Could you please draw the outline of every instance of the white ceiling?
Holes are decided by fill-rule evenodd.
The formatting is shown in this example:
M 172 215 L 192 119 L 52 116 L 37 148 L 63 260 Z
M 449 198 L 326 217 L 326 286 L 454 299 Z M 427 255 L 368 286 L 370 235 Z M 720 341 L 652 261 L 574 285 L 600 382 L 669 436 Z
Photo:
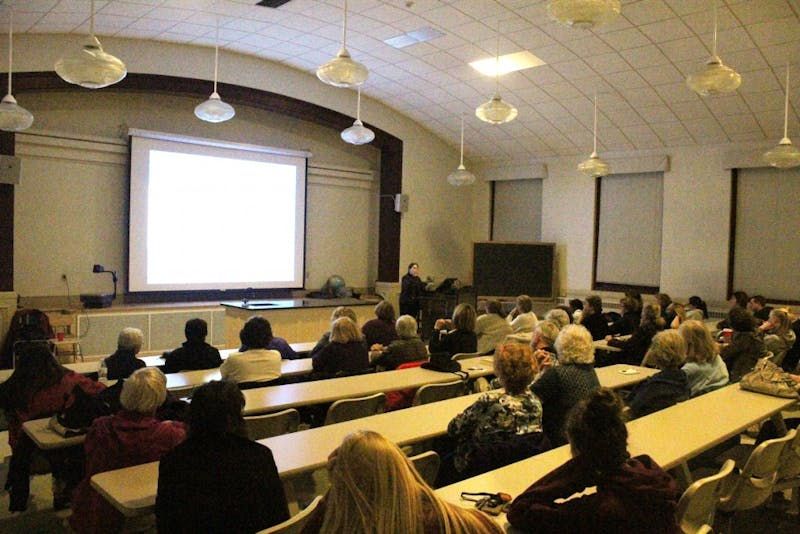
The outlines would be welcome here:
M 712 0 L 622 0 L 622 14 L 614 23 L 591 31 L 571 29 L 548 19 L 545 0 L 418 0 L 411 9 L 405 0 L 349 0 L 347 45 L 352 56 L 371 70 L 362 92 L 408 115 L 457 147 L 461 113 L 467 116 L 465 148 L 467 158 L 504 162 L 524 162 L 561 155 L 588 155 L 592 145 L 592 98 L 596 89 L 599 101 L 599 153 L 731 142 L 762 144 L 782 137 L 785 64 L 794 65 L 788 134 L 800 143 L 800 0 L 719 0 L 718 52 L 724 62 L 742 74 L 743 82 L 738 91 L 728 96 L 701 98 L 685 87 L 685 75 L 700 70 L 710 53 L 713 23 Z M 278 9 L 255 6 L 256 0 L 96 0 L 96 34 L 213 46 L 216 20 L 219 15 L 221 47 L 241 53 L 255 55 L 311 72 L 336 54 L 341 40 L 342 0 L 293 0 Z M 474 116 L 474 108 L 491 97 L 495 81 L 474 71 L 467 62 L 495 55 L 497 26 L 501 27 L 500 54 L 527 49 L 544 60 L 548 65 L 500 77 L 500 94 L 519 109 L 518 119 L 500 127 L 483 123 Z M 89 28 L 89 0 L 4 0 L 15 7 L 15 32 L 88 34 Z M 445 37 L 398 50 L 381 41 L 426 26 L 445 32 Z M 7 32 L 7 21 L 1 21 L 0 28 Z

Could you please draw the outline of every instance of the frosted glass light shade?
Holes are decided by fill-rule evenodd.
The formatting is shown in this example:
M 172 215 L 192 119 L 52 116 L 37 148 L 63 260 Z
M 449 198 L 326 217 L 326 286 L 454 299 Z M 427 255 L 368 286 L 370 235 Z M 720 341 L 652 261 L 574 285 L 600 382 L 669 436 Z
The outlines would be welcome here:
M 221 100 L 219 94 L 215 91 L 210 95 L 209 99 L 196 106 L 194 112 L 196 116 L 200 119 L 208 122 L 217 123 L 226 121 L 235 116 L 235 111 L 233 107 Z
M 316 75 L 323 82 L 330 85 L 338 87 L 355 87 L 364 83 L 368 77 L 368 69 L 362 64 L 352 59 L 348 51 L 343 47 L 334 59 L 317 68 Z
M 79 51 L 67 55 L 58 60 L 55 65 L 55 71 L 63 79 L 69 83 L 92 89 L 102 88 L 117 83 L 126 77 L 127 71 L 123 62 L 114 56 L 104 52 L 99 41 L 95 36 L 91 36 Z
M 24 108 L 18 105 L 16 100 L 11 94 L 7 94 L 0 102 L 0 130 L 11 132 L 21 131 L 27 129 L 32 125 L 34 118 L 32 114 Z
M 550 17 L 562 24 L 583 29 L 589 29 L 599 25 L 611 22 L 621 13 L 620 0 L 550 0 L 547 11 Z
M 500 124 L 509 122 L 515 119 L 518 114 L 518 110 L 514 106 L 503 101 L 499 94 L 495 94 L 489 101 L 481 105 L 476 109 L 475 114 L 481 120 L 493 124 Z
M 777 146 L 770 150 L 763 155 L 764 160 L 771 166 L 779 168 L 791 168 L 800 165 L 800 149 L 794 146 L 788 137 L 783 137 Z
M 341 137 L 345 142 L 356 145 L 361 145 L 369 143 L 374 139 L 375 135 L 373 131 L 365 127 L 359 119 L 355 119 L 353 126 L 346 129 L 341 132 Z
M 609 175 L 611 172 L 610 166 L 600 158 L 596 152 L 593 152 L 588 159 L 578 165 L 578 170 L 586 175 L 590 177 L 600 177 Z
M 472 185 L 476 180 L 475 175 L 466 169 L 462 162 L 457 169 L 448 175 L 447 180 L 450 185 L 457 186 L 465 186 Z
M 741 75 L 729 67 L 725 66 L 718 56 L 713 56 L 706 62 L 706 67 L 703 71 L 687 76 L 687 85 L 689 88 L 702 96 L 706 96 L 729 93 L 734 91 L 741 85 Z

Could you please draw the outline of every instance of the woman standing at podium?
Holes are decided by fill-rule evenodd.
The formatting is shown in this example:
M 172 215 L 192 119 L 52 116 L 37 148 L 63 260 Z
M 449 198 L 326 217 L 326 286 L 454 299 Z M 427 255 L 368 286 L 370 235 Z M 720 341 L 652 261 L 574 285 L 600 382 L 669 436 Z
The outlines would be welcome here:
M 425 284 L 419 276 L 419 267 L 417 263 L 413 262 L 409 264 L 407 273 L 401 278 L 401 292 L 399 297 L 400 315 L 409 315 L 419 320 L 419 295 L 424 291 Z

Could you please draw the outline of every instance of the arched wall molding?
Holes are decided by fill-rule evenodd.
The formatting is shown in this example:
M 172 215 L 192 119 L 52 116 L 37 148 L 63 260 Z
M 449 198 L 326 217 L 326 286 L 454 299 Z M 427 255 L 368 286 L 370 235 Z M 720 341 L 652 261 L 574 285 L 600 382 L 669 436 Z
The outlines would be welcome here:
M 402 191 L 403 140 L 375 127 L 368 125 L 375 133 L 375 139 L 371 144 L 380 151 L 380 193 L 378 255 L 378 281 L 396 282 L 399 278 L 400 234 L 400 214 L 394 211 L 393 196 Z M 229 104 L 248 106 L 306 121 L 338 131 L 351 126 L 353 118 L 333 110 L 285 95 L 238 85 L 219 83 L 219 90 Z M 160 93 L 203 98 L 207 97 L 207 81 L 198 79 L 154 74 L 129 73 L 122 82 L 101 91 L 108 92 L 131 92 Z M 13 185 L 0 184 L 0 205 L 3 215 L 0 219 L 0 266 L 0 290 L 13 290 Z M 82 88 L 67 84 L 53 72 L 14 72 L 14 91 L 16 95 L 28 92 L 61 91 L 87 91 Z M 13 133 L 0 132 L 0 153 L 14 155 Z

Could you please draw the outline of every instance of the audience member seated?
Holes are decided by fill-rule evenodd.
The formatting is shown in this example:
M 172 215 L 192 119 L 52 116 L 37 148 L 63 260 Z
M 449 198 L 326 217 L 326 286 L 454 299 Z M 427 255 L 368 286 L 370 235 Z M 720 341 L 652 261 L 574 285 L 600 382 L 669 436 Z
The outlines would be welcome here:
M 620 305 L 622 312 L 621 317 L 610 325 L 608 331 L 609 335 L 631 335 L 639 325 L 641 318 L 641 307 L 635 299 L 625 296 L 620 301 Z
M 672 321 L 668 324 L 669 328 L 676 329 L 687 319 L 686 312 L 684 305 L 680 303 L 673 301 L 670 305 L 668 311 L 673 316 Z
M 681 532 L 675 518 L 678 493 L 675 481 L 647 455 L 631 457 L 627 449 L 627 431 L 623 417 L 623 405 L 612 390 L 603 388 L 579 403 L 571 414 L 567 428 L 573 458 L 535 483 L 513 501 L 507 513 L 507 519 L 512 526 L 521 531 L 543 533 L 623 533 L 677 534 Z
M 751 371 L 758 359 L 766 356 L 766 350 L 763 340 L 755 333 L 755 319 L 751 313 L 743 307 L 737 306 L 730 310 L 728 317 L 733 333 L 728 344 L 724 342 L 720 350 L 720 355 L 727 365 L 731 382 L 738 382 L 743 375 Z
M 772 309 L 769 314 L 767 320 L 761 324 L 758 331 L 764 334 L 764 338 L 765 349 L 773 353 L 773 362 L 780 366 L 788 350 L 793 347 L 796 340 L 795 332 L 792 329 L 788 312 L 783 309 Z
M 587 397 L 600 386 L 598 378 L 593 366 L 594 360 L 594 348 L 589 330 L 580 325 L 568 325 L 560 331 L 555 342 L 559 365 L 551 367 L 537 380 L 531 386 L 531 390 L 540 399 L 543 409 L 543 429 L 553 447 L 566 444 L 566 436 L 564 432 L 564 424 L 569 410 L 579 401 Z
M 479 534 L 502 534 L 503 530 L 488 516 L 474 509 L 469 509 L 444 501 L 427 485 L 407 458 L 397 446 L 376 432 L 361 430 L 347 436 L 339 447 L 330 456 L 328 462 L 330 488 L 302 531 L 307 534 L 425 533 Z
M 332 311 L 330 323 L 331 327 L 336 320 L 341 317 L 348 317 L 353 323 L 357 324 L 358 322 L 356 314 L 350 307 L 339 306 Z M 331 329 L 330 329 L 323 334 L 309 354 L 312 357 L 318 353 L 330 343 Z
M 369 357 L 362 335 L 355 322 L 345 315 L 333 321 L 329 343 L 320 351 L 312 357 L 312 366 L 315 373 L 324 377 L 329 377 L 344 374 L 349 374 L 366 370 L 369 366 Z
M 267 446 L 248 440 L 242 415 L 245 401 L 241 392 L 232 382 L 214 381 L 201 386 L 193 395 L 190 414 L 189 434 L 187 439 L 163 457 L 160 463 L 156 504 L 156 518 L 159 532 L 177 533 L 222 532 L 229 533 L 253 533 L 290 518 L 282 483 L 279 478 L 272 452 Z
M 165 454 L 184 439 L 186 430 L 183 423 L 160 421 L 154 415 L 166 398 L 166 376 L 155 367 L 147 367 L 136 371 L 125 381 L 120 398 L 122 410 L 115 415 L 100 417 L 92 423 L 84 443 L 86 458 L 85 476 L 73 495 L 72 514 L 69 519 L 70 526 L 78 533 L 99 533 L 120 531 L 125 517 L 91 487 L 90 478 L 98 473 L 159 460 Z
M 267 348 L 279 352 L 282 360 L 292 360 L 301 358 L 286 340 L 283 338 L 273 335 L 271 342 Z
M 165 373 L 173 373 L 185 370 L 209 369 L 219 367 L 222 363 L 219 351 L 205 341 L 208 331 L 207 323 L 203 319 L 195 318 L 186 322 L 184 332 L 187 341 L 180 347 L 164 354 L 165 365 L 163 367 Z
M 398 365 L 405 363 L 414 362 L 427 359 L 428 355 L 427 348 L 417 334 L 417 323 L 415 318 L 409 315 L 403 315 L 396 320 L 396 332 L 399 338 L 393 341 L 385 348 L 381 345 L 375 345 L 379 348 L 380 354 L 372 363 L 379 371 L 396 369 Z
M 446 352 L 451 355 L 462 353 L 472 353 L 477 352 L 477 336 L 475 332 L 476 316 L 474 307 L 469 304 L 462 303 L 457 305 L 453 311 L 452 320 L 439 319 L 435 322 L 433 334 L 430 339 L 429 352 Z
M 495 300 L 488 300 L 485 305 L 485 313 L 476 318 L 475 329 L 477 337 L 477 352 L 484 354 L 488 354 L 494 351 L 496 347 L 513 331 L 512 327 L 506 319 L 502 307 L 502 302 Z
M 792 347 L 787 352 L 781 365 L 782 365 L 783 369 L 789 372 L 800 372 L 800 365 L 797 364 L 800 362 L 800 317 L 790 314 L 790 318 L 792 330 L 795 334 L 795 341 Z
M 144 361 L 135 357 L 140 352 L 143 342 L 143 334 L 141 330 L 137 328 L 125 327 L 119 334 L 117 343 L 118 347 L 116 352 L 102 361 L 107 370 L 107 380 L 119 380 L 127 378 L 136 370 L 146 366 Z
M 452 457 L 452 462 L 456 472 L 461 473 L 465 472 L 473 461 L 472 455 L 476 450 L 511 440 L 513 437 L 541 431 L 542 415 L 542 406 L 538 398 L 530 391 L 529 387 L 538 369 L 531 347 L 520 343 L 510 342 L 499 345 L 494 355 L 494 370 L 503 389 L 489 391 L 483 394 L 469 407 L 450 421 L 446 432 L 455 444 L 455 453 Z M 443 461 L 442 476 L 440 480 L 444 483 L 450 483 L 455 480 L 446 480 L 447 462 Z M 515 460 L 509 458 L 509 462 L 500 462 L 500 466 Z
M 708 318 L 708 311 L 706 303 L 700 297 L 695 295 L 690 297 L 687 304 L 685 306 L 687 320 L 694 320 L 703 321 Z
M 393 305 L 388 300 L 383 300 L 376 304 L 374 310 L 376 317 L 368 321 L 362 326 L 361 331 L 364 336 L 366 345 L 372 350 L 373 345 L 379 344 L 384 346 L 388 346 L 399 337 L 395 325 L 396 318 Z
M 729 306 L 728 316 L 717 323 L 717 329 L 720 330 L 727 328 L 732 328 L 730 317 L 730 313 L 732 310 L 737 308 L 746 309 L 749 299 L 747 293 L 740 291 L 736 291 L 730 295 L 727 301 Z
M 511 325 L 512 330 L 516 334 L 532 333 L 538 321 L 537 317 L 532 310 L 533 304 L 531 298 L 527 295 L 519 295 L 516 300 L 515 308 L 509 313 L 506 319 Z
M 268 348 L 273 336 L 271 326 L 268 320 L 259 316 L 253 316 L 246 321 L 239 334 L 242 345 L 238 352 L 231 354 L 223 363 L 220 368 L 221 378 L 237 383 L 242 387 L 247 388 L 256 385 L 264 385 L 281 377 L 281 356 L 279 352 Z
M 718 347 L 712 338 L 707 328 L 703 322 L 694 320 L 687 320 L 679 327 L 678 331 L 683 337 L 687 347 L 686 354 L 687 358 L 682 370 L 686 373 L 691 396 L 697 396 L 715 390 L 729 383 L 729 376 L 727 367 L 718 352 Z
M 600 297 L 595 295 L 589 295 L 586 300 L 580 322 L 590 333 L 593 340 L 599 340 L 604 339 L 608 332 L 608 324 L 603 314 L 602 301 Z
M 556 307 L 556 308 L 549 310 L 545 316 L 545 320 L 551 321 L 558 326 L 559 330 L 564 327 L 571 323 L 571 317 L 568 311 L 562 307 Z
M 660 332 L 654 336 L 650 348 L 644 358 L 644 365 L 657 368 L 660 372 L 646 379 L 635 386 L 626 398 L 626 403 L 630 408 L 632 418 L 637 418 L 673 405 L 690 398 L 690 392 L 687 375 L 681 368 L 686 360 L 687 347 L 682 335 L 673 329 Z
M 25 421 L 54 415 L 74 401 L 75 387 L 93 396 L 104 389 L 104 385 L 63 367 L 45 344 L 34 343 L 20 348 L 15 369 L 8 379 L 0 385 L 0 406 L 5 412 L 8 423 L 8 440 L 12 454 L 5 485 L 9 493 L 9 511 L 26 511 L 29 497 L 31 460 L 36 447 L 32 440 L 23 432 L 22 426 Z M 53 476 L 55 480 L 65 480 L 68 475 L 62 471 L 64 465 L 52 464 Z M 64 495 L 54 495 L 56 501 L 67 497 Z
M 664 321 L 660 313 L 660 306 L 656 303 L 649 303 L 644 306 L 642 310 L 640 323 L 628 339 L 617 339 L 607 335 L 606 340 L 609 346 L 620 348 L 622 352 L 610 355 L 615 361 L 632 365 L 640 365 L 649 347 L 652 340 L 656 333 L 664 328 Z
M 668 294 L 664 293 L 657 293 L 655 296 L 655 301 L 659 304 L 661 312 L 661 316 L 664 320 L 665 327 L 670 327 L 671 323 L 675 316 L 674 312 L 670 307 L 672 304 L 672 299 Z
M 751 312 L 757 321 L 757 325 L 763 322 L 768 320 L 770 313 L 773 309 L 772 307 L 766 305 L 766 298 L 761 295 L 755 295 L 750 297 L 746 305 L 747 309 Z
M 575 298 L 569 300 L 569 306 L 571 310 L 570 314 L 572 318 L 572 322 L 578 325 L 581 321 L 584 306 L 582 300 Z

